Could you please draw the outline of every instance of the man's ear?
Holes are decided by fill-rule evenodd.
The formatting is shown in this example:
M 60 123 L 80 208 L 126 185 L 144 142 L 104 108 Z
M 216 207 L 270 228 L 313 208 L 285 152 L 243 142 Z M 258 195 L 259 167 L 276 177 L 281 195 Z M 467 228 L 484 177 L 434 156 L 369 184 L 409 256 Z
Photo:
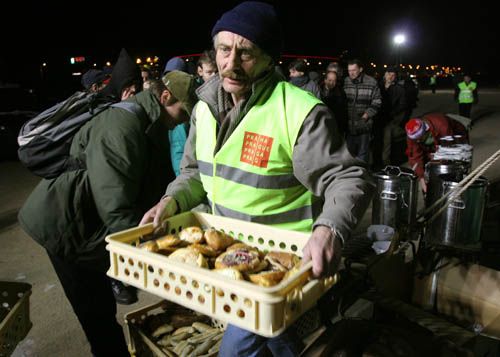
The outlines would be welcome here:
M 160 101 L 162 105 L 166 105 L 168 104 L 172 96 L 171 92 L 167 89 L 164 89 L 160 97 Z

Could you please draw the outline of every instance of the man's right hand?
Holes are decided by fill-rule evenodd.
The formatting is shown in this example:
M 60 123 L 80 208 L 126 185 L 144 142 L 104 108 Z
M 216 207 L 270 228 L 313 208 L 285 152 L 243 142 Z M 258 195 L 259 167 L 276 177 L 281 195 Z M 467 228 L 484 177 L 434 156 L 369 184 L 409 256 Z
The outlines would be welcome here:
M 155 228 L 160 226 L 163 221 L 168 218 L 172 216 L 177 212 L 178 208 L 176 200 L 169 196 L 162 199 L 153 207 L 145 213 L 139 225 L 143 225 L 148 223 L 153 222 Z

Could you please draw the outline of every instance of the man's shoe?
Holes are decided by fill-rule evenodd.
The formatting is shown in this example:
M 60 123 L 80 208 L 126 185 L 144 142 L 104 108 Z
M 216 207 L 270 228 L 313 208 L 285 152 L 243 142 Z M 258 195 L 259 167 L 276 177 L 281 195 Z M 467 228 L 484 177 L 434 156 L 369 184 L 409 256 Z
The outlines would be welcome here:
M 129 305 L 134 303 L 138 301 L 136 288 L 130 286 L 126 286 L 121 282 L 115 279 L 111 279 L 111 285 L 115 300 L 118 304 Z

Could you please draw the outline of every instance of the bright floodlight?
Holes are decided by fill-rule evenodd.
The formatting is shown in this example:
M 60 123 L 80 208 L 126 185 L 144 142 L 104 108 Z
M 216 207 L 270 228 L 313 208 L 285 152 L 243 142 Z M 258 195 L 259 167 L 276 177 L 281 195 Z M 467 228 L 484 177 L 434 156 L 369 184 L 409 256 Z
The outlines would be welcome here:
M 400 45 L 404 43 L 406 39 L 404 34 L 398 34 L 394 36 L 394 42 L 396 45 Z

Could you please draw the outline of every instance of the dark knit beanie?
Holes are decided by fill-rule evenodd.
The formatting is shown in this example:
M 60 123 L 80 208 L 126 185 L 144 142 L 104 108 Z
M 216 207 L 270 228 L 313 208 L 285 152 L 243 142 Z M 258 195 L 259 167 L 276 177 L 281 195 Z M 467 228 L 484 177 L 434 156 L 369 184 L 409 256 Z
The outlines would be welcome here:
M 217 22 L 212 30 L 212 37 L 222 31 L 228 31 L 239 35 L 249 40 L 255 44 L 274 59 L 279 57 L 282 47 L 281 28 L 274 9 L 272 5 L 256 1 L 245 1 L 222 15 L 222 16 Z

